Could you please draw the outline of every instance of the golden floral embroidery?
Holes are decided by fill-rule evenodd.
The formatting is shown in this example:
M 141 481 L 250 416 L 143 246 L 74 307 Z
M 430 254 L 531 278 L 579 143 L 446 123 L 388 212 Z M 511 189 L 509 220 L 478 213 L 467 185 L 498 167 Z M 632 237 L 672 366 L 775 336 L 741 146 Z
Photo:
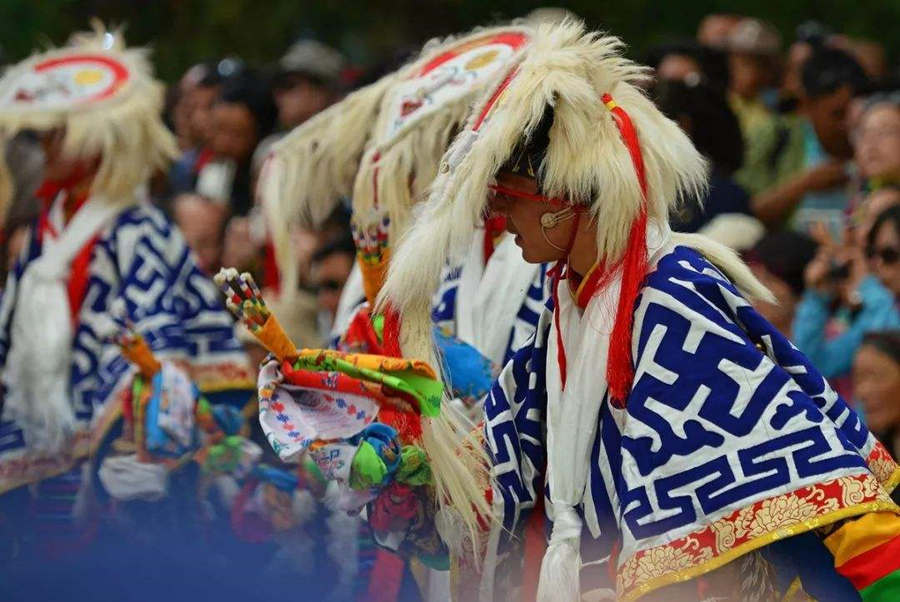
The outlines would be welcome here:
M 620 598 L 629 600 L 669 583 L 692 578 L 727 562 L 745 552 L 780 538 L 791 536 L 855 514 L 861 513 L 874 506 L 894 507 L 888 495 L 873 475 L 866 473 L 836 479 L 798 489 L 792 492 L 759 501 L 747 507 L 737 510 L 702 529 L 670 543 L 639 551 L 625 561 L 618 573 L 617 587 Z
M 898 470 L 898 465 L 889 452 L 882 443 L 877 442 L 867 459 L 867 464 L 880 483 L 884 485 L 894 485 L 891 482 Z

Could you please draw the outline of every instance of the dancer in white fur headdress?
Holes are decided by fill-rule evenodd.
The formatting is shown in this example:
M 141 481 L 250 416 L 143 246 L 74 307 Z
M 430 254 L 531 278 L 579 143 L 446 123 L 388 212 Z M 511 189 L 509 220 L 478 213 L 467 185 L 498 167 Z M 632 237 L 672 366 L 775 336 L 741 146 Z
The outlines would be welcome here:
M 544 310 L 533 342 L 515 354 L 494 386 L 483 410 L 494 516 L 478 525 L 470 522 L 472 504 L 437 496 L 445 518 L 457 512 L 472 531 L 493 521 L 483 554 L 483 581 L 461 579 L 463 597 L 574 602 L 586 594 L 632 600 L 659 589 L 663 599 L 773 599 L 775 587 L 800 575 L 806 592 L 853 593 L 898 569 L 898 559 L 885 560 L 881 570 L 860 579 L 852 557 L 867 547 L 867 521 L 886 525 L 885 537 L 872 545 L 888 545 L 900 532 L 900 512 L 887 495 L 900 478 L 895 462 L 802 354 L 753 310 L 743 295 L 769 296 L 732 252 L 701 237 L 672 234 L 667 225 L 668 213 L 683 193 L 695 193 L 705 185 L 705 162 L 683 132 L 654 107 L 639 87 L 647 71 L 622 57 L 622 42 L 571 22 L 539 28 L 521 58 L 489 89 L 446 154 L 426 206 L 395 252 L 379 303 L 400 314 L 403 355 L 434 362 L 430 301 L 447 258 L 468 246 L 486 213 L 503 213 L 527 262 L 555 262 L 553 299 Z M 438 527 L 453 552 L 460 537 L 444 523 Z M 394 526 L 399 539 L 418 533 L 397 521 Z M 871 595 L 887 601 L 891 593 L 886 581 Z M 544 540 L 543 522 L 551 522 L 549 542 Z M 524 534 L 530 516 L 539 527 Z
M 414 205 L 425 197 L 452 136 L 462 127 L 474 99 L 528 47 L 533 30 L 523 24 L 484 29 L 427 45 L 419 57 L 397 71 L 356 92 L 291 132 L 275 147 L 265 167 L 260 187 L 286 291 L 293 290 L 297 271 L 288 246 L 288 229 L 294 222 L 312 226 L 326 217 L 343 194 L 352 196 L 354 230 L 362 287 L 369 302 L 347 333 L 352 316 L 339 317 L 343 347 L 380 354 L 386 350 L 357 346 L 360 325 L 371 331 L 369 308 L 379 292 L 396 244 L 411 221 Z M 532 334 L 545 298 L 545 267 L 525 263 L 511 237 L 489 228 L 463 261 L 440 269 L 447 279 L 440 295 L 428 304 L 444 335 L 456 336 L 487 359 L 477 358 L 487 367 L 480 392 L 465 391 L 475 403 L 485 394 L 491 378 L 490 365 L 498 370 L 515 349 Z M 456 442 L 472 428 L 449 407 L 436 419 L 423 419 L 422 432 L 410 438 L 423 437 L 435 468 L 446 464 L 453 469 L 434 471 L 441 496 L 462 500 L 477 498 L 483 508 L 482 490 L 470 479 L 461 480 L 454 476 L 481 461 L 480 457 L 455 450 Z M 341 306 L 360 309 L 347 301 L 347 288 Z M 383 339 L 381 332 L 364 340 Z
M 289 229 L 295 224 L 314 227 L 326 218 L 343 196 L 352 198 L 354 235 L 359 250 L 357 267 L 343 293 L 333 335 L 343 335 L 362 297 L 372 302 L 381 286 L 393 248 L 408 225 L 413 206 L 424 197 L 437 172 L 441 157 L 468 114 L 470 106 L 486 84 L 528 45 L 530 30 L 525 24 L 481 29 L 469 34 L 428 43 L 419 56 L 401 69 L 354 93 L 296 129 L 275 146 L 263 172 L 260 188 L 286 294 L 295 289 L 298 270 L 289 245 Z M 524 263 L 511 239 L 502 241 L 502 226 L 484 232 L 484 243 L 473 248 L 462 264 L 446 270 L 447 280 L 435 303 L 435 318 L 448 333 L 473 345 L 498 366 L 532 333 L 543 297 L 544 270 Z
M 75 35 L 68 46 L 37 54 L 10 68 L 0 82 L 0 143 L 25 130 L 37 130 L 45 150 L 44 182 L 36 194 L 45 204 L 6 283 L 0 304 L 0 361 L 4 394 L 0 427 L 0 493 L 65 472 L 93 452 L 120 413 L 135 371 L 110 338 L 110 309 L 116 301 L 160 358 L 177 361 L 204 391 L 219 391 L 230 388 L 252 389 L 251 370 L 212 282 L 202 275 L 181 235 L 146 199 L 146 181 L 176 153 L 175 141 L 161 120 L 163 86 L 153 78 L 146 51 L 126 48 L 119 33 L 107 31 L 97 24 L 93 33 Z M 0 208 L 5 206 L 11 192 L 11 175 L 3 167 L 0 171 Z

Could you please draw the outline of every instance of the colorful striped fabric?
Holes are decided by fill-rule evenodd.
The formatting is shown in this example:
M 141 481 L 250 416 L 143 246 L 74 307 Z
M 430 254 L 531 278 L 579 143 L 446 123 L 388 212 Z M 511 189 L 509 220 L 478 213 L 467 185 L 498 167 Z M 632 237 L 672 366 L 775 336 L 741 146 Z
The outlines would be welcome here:
M 892 602 L 900 600 L 900 516 L 890 512 L 873 512 L 853 520 L 848 521 L 835 532 L 825 539 L 825 544 L 834 556 L 834 561 L 837 572 L 847 578 L 859 592 L 863 602 Z

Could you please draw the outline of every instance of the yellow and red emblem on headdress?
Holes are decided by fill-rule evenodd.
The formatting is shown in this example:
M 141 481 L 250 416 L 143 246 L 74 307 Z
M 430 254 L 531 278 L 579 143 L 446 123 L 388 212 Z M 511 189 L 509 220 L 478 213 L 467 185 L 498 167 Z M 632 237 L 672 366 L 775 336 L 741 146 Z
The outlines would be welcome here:
M 133 199 L 135 190 L 156 169 L 162 167 L 178 153 L 175 139 L 161 120 L 164 91 L 162 84 L 153 79 L 151 66 L 144 51 L 137 49 L 126 49 L 120 34 L 106 30 L 96 22 L 92 33 L 75 35 L 67 46 L 34 55 L 9 69 L 0 81 L 0 139 L 7 140 L 26 128 L 42 131 L 58 129 L 64 132 L 63 151 L 67 156 L 82 158 L 99 158 L 100 164 L 91 193 L 121 204 Z M 4 209 L 11 192 L 11 183 L 5 166 L 0 166 L 0 208 Z

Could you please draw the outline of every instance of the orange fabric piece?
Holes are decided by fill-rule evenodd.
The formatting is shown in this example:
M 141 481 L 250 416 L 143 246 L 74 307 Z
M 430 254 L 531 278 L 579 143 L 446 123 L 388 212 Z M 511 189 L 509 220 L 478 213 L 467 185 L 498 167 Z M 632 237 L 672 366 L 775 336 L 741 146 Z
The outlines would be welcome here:
M 890 512 L 872 512 L 848 521 L 824 540 L 825 545 L 834 557 L 834 566 L 839 567 L 851 559 L 886 543 L 900 535 L 900 516 Z
M 254 333 L 261 343 L 280 360 L 290 359 L 297 356 L 297 348 L 287 335 L 274 315 L 269 315 L 264 324 L 259 330 Z
M 890 574 L 896 572 L 900 572 L 900 535 L 891 540 L 870 550 L 852 558 L 841 566 L 836 567 L 837 572 L 849 579 L 857 590 L 862 590 Z
M 364 292 L 370 307 L 374 307 L 376 299 L 383 285 L 386 276 L 390 258 L 390 250 L 386 248 L 381 251 L 381 255 L 375 262 L 364 258 L 359 253 L 357 260 L 359 266 L 362 274 Z

